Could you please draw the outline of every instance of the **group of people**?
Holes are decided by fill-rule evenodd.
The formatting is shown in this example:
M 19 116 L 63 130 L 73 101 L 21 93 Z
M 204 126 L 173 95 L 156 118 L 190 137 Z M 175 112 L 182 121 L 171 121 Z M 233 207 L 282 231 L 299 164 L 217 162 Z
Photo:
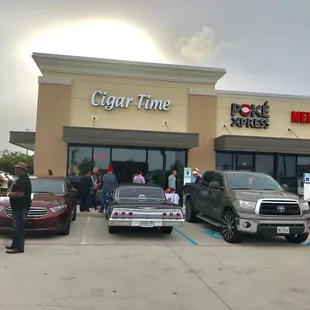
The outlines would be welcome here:
M 100 206 L 99 213 L 103 213 L 106 204 L 114 188 L 117 183 L 116 177 L 113 172 L 113 168 L 109 167 L 106 173 L 100 178 L 99 172 L 99 168 L 95 167 L 92 171 L 87 172 L 82 178 L 80 182 L 80 212 L 90 212 L 90 208 L 92 207 L 96 210 L 98 209 L 97 202 L 97 193 L 100 188 L 101 190 L 101 201 Z

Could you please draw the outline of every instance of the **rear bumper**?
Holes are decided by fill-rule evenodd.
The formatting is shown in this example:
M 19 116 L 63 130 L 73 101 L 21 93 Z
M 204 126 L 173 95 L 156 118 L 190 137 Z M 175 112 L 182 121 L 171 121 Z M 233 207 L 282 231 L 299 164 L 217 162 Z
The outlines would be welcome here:
M 109 226 L 128 227 L 146 227 L 148 226 L 143 226 L 144 223 L 150 223 L 149 227 L 170 227 L 181 226 L 185 223 L 185 219 L 177 220 L 165 220 L 153 219 L 155 220 L 149 219 L 136 219 L 138 220 L 132 219 L 133 220 L 125 219 L 111 219 L 110 217 L 109 222 Z M 152 225 L 151 223 L 153 223 L 153 226 Z
M 245 233 L 254 234 L 258 233 L 260 234 L 276 236 L 284 236 L 290 234 L 301 234 L 305 233 L 310 232 L 310 219 L 301 219 L 297 220 L 289 219 L 258 219 L 242 218 L 238 218 L 237 221 L 237 227 L 238 231 Z M 287 233 L 282 233 L 278 232 L 278 227 L 284 227 L 289 228 Z

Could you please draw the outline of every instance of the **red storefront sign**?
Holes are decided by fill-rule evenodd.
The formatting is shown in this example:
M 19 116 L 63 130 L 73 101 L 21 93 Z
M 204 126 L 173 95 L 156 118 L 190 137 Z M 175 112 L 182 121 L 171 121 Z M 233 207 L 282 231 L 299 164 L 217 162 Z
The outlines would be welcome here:
M 305 123 L 310 124 L 310 112 L 292 111 L 291 114 L 291 122 L 294 123 Z

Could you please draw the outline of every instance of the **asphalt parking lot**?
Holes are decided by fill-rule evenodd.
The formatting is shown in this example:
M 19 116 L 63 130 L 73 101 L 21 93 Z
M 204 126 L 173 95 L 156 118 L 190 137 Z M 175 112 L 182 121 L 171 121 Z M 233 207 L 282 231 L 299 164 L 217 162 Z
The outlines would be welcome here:
M 0 235 L 0 309 L 35 309 L 39 310 L 52 309 L 107 309 L 112 310 L 131 309 L 135 310 L 146 309 L 196 309 L 225 310 L 284 309 L 305 310 L 310 309 L 309 262 L 310 241 L 302 245 L 292 245 L 285 242 L 284 238 L 270 239 L 254 237 L 248 238 L 240 245 L 229 245 L 222 240 L 221 236 L 205 223 L 188 224 L 179 229 L 175 229 L 171 235 L 161 235 L 158 231 L 145 229 L 124 230 L 118 234 L 108 235 L 106 219 L 96 214 L 79 214 L 69 236 L 28 236 L 25 254 L 6 256 L 4 246 L 11 240 L 6 236 Z

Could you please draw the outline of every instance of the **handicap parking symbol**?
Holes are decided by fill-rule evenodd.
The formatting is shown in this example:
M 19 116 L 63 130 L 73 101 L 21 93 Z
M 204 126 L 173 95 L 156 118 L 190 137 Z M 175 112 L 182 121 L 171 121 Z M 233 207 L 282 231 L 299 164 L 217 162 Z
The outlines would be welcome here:
M 222 235 L 218 232 L 211 230 L 205 230 L 204 233 L 209 236 L 215 239 L 223 239 Z

